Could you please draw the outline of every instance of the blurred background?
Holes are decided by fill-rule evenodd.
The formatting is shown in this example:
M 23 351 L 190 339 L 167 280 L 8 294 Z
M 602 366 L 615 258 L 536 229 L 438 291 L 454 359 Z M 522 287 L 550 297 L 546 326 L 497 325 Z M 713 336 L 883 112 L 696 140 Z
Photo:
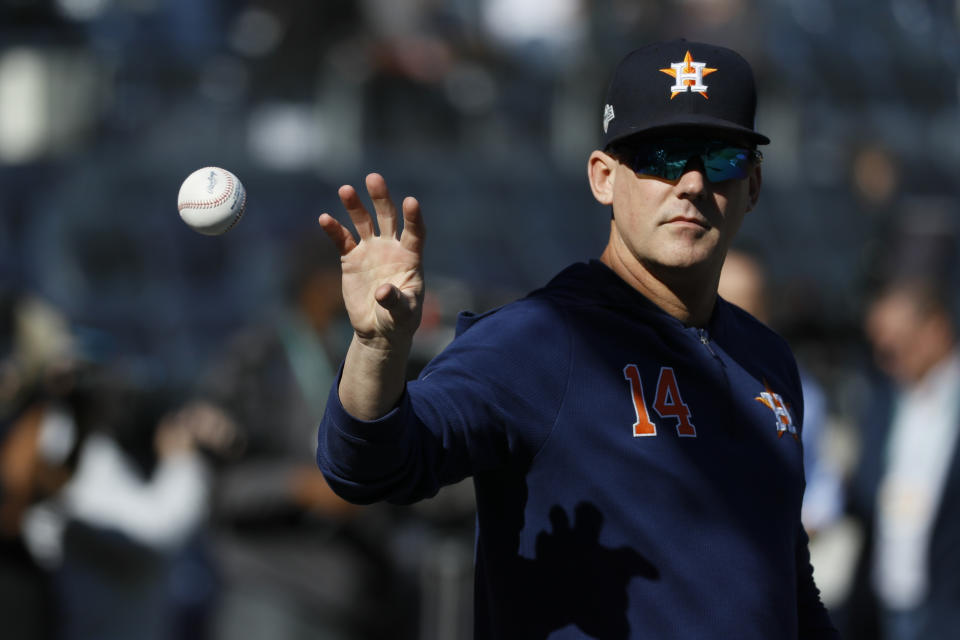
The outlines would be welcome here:
M 421 365 L 450 339 L 456 312 L 501 304 L 541 284 L 570 262 L 598 256 L 606 239 L 608 212 L 592 200 L 585 178 L 586 158 L 601 136 L 602 97 L 612 66 L 627 50 L 654 40 L 682 37 L 732 46 L 752 63 L 759 87 L 758 130 L 768 135 L 761 202 L 743 225 L 739 247 L 761 265 L 766 320 L 789 339 L 816 389 L 808 400 L 822 423 L 816 444 L 805 444 L 828 478 L 810 521 L 815 567 L 828 604 L 844 619 L 866 527 L 846 512 L 844 495 L 861 462 L 860 416 L 869 400 L 876 367 L 863 320 L 878 288 L 903 272 L 936 284 L 954 313 L 960 158 L 960 3 L 950 0 L 297 0 L 0 0 L 0 289 L 3 293 L 3 438 L 4 557 L 0 594 L 23 623 L 17 638 L 459 638 L 470 628 L 472 513 L 470 489 L 455 487 L 416 509 L 353 508 L 332 497 L 311 467 L 313 428 L 349 334 L 338 305 L 336 262 L 315 220 L 324 211 L 345 220 L 335 190 L 375 170 L 385 175 L 395 197 L 417 196 L 430 233 L 425 255 L 429 298 L 414 365 Z M 184 177 L 203 165 L 223 165 L 248 187 L 247 214 L 221 238 L 197 235 L 178 219 L 174 198 Z

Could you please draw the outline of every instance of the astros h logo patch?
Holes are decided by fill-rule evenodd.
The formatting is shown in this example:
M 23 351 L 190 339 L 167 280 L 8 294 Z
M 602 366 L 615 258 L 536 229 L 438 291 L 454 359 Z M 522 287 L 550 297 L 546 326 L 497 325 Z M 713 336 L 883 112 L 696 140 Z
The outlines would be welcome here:
M 708 99 L 707 86 L 702 80 L 706 76 L 718 70 L 714 68 L 708 68 L 704 62 L 695 62 L 689 50 L 685 54 L 684 61 L 671 63 L 669 68 L 660 69 L 660 71 L 674 78 L 676 82 L 670 88 L 671 93 L 670 98 L 671 100 L 681 93 L 689 91 L 699 93 L 704 99 Z
M 773 392 L 768 383 L 764 379 L 764 385 L 765 389 L 755 400 L 763 404 L 773 411 L 775 417 L 777 433 L 778 438 L 782 437 L 784 433 L 790 433 L 795 440 L 799 440 L 797 429 L 789 409 L 789 405 L 784 402 L 780 394 Z

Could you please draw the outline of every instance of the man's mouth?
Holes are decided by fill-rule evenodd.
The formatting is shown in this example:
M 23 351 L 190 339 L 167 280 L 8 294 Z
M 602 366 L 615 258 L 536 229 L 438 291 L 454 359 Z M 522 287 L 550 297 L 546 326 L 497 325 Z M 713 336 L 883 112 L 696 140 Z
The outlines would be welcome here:
M 678 224 L 695 226 L 704 229 L 708 229 L 711 227 L 704 219 L 693 216 L 675 216 L 667 221 L 667 224 Z

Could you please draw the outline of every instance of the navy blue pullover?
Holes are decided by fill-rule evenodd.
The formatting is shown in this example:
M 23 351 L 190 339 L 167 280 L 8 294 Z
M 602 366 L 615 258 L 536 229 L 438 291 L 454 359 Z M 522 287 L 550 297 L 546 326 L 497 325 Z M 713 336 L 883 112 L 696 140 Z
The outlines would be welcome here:
M 434 495 L 440 487 L 473 475 L 477 502 L 475 637 L 496 639 L 599 638 L 780 640 L 837 637 L 815 587 L 800 512 L 803 487 L 801 442 L 802 398 L 795 362 L 784 340 L 743 311 L 719 299 L 707 327 L 687 327 L 644 298 L 599 261 L 574 265 L 524 299 L 481 315 L 461 314 L 456 339 L 409 384 L 399 406 L 381 419 L 367 422 L 354 419 L 342 409 L 335 384 L 319 432 L 317 460 L 333 490 L 350 501 L 408 503 Z

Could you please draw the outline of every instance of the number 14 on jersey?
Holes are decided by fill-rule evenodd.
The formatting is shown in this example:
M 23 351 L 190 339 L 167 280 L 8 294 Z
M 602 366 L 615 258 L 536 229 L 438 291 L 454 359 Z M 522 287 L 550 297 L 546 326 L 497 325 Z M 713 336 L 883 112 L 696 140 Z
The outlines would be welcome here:
M 652 408 L 661 419 L 675 419 L 677 434 L 681 437 L 696 437 L 696 430 L 691 417 L 691 411 L 682 398 L 673 368 L 669 367 L 661 367 L 657 382 Z M 630 385 L 633 404 L 636 414 L 636 421 L 633 425 L 633 435 L 637 437 L 657 435 L 657 428 L 651 417 L 645 398 L 639 368 L 634 364 L 628 364 L 623 371 L 624 376 Z

